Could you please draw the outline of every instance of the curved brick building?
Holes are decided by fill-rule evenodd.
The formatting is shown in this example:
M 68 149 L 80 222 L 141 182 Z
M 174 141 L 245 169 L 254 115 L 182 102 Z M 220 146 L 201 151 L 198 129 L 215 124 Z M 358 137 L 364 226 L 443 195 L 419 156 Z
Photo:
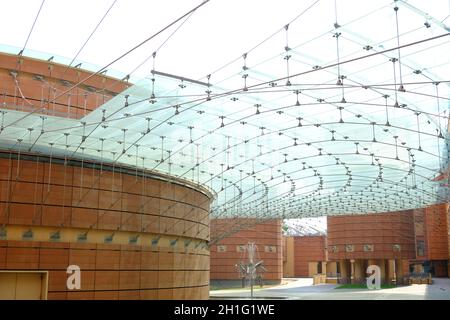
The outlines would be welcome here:
M 61 299 L 206 299 L 209 295 L 209 252 L 206 245 L 209 238 L 209 207 L 212 196 L 206 190 L 170 176 L 118 164 L 80 158 L 62 157 L 42 148 L 37 152 L 11 151 L 6 144 L 0 144 L 0 298 Z M 88 72 L 45 61 L 1 54 L 0 59 L 0 81 L 1 85 L 0 110 L 5 113 L 11 110 L 36 111 L 47 117 L 80 119 L 128 86 L 126 82 L 96 74 L 82 85 L 51 102 L 57 92 L 62 92 L 81 78 L 89 76 Z M 81 288 L 69 290 L 66 285 L 68 265 L 78 265 L 81 270 Z M 37 105 L 41 107 L 37 110 L 32 108 Z

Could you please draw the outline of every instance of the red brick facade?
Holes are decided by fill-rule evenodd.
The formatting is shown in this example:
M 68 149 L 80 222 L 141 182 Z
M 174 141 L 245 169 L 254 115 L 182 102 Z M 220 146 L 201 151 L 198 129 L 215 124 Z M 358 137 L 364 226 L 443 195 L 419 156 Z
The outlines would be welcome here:
M 241 230 L 227 236 L 210 247 L 211 268 L 210 280 L 240 280 L 238 271 L 235 265 L 240 262 L 246 262 L 246 254 L 241 247 L 253 241 L 257 247 L 256 259 L 264 261 L 264 266 L 267 270 L 263 275 L 263 280 L 281 281 L 282 275 L 282 253 L 281 220 L 271 220 L 264 222 L 255 224 L 257 221 L 250 219 L 239 218 L 241 219 L 217 219 L 211 220 L 211 239 L 213 240 L 225 231 L 235 226 L 243 226 Z
M 82 84 L 69 91 L 68 88 L 93 74 L 84 70 L 66 66 L 55 63 L 24 57 L 19 58 L 15 55 L 0 53 L 0 80 L 1 86 L 0 105 L 5 109 L 21 110 L 27 112 L 32 111 L 43 114 L 77 119 L 81 118 L 127 88 L 129 84 L 123 81 L 101 75 L 93 76 Z
M 326 236 L 295 236 L 294 239 L 294 277 L 305 277 L 310 276 L 309 263 L 319 263 L 326 260 Z
M 3 237 L 0 241 L 0 271 L 14 272 L 21 270 L 48 272 L 48 299 L 207 299 L 209 295 L 209 253 L 205 245 L 209 239 L 209 198 L 203 193 L 184 185 L 164 181 L 164 177 L 136 176 L 134 170 L 129 172 L 116 166 L 114 171 L 104 163 L 101 171 L 98 164 L 84 162 L 84 169 L 76 160 L 64 165 L 62 159 L 53 158 L 51 165 L 48 158 L 21 154 L 21 160 L 0 158 L 0 222 L 3 226 Z M 72 264 L 80 266 L 82 273 L 82 287 L 78 290 L 68 290 L 66 286 L 67 275 L 66 268 Z M 86 239 L 82 241 L 76 239 L 79 234 L 86 234 Z M 60 238 L 52 241 L 50 237 L 56 232 Z M 24 239 L 24 233 L 33 234 L 29 240 Z M 110 244 L 106 242 L 106 236 L 113 236 Z M 137 239 L 135 244 L 129 244 L 132 238 Z
M 345 259 L 413 259 L 415 255 L 414 224 L 413 210 L 378 214 L 335 216 L 331 216 L 327 217 L 327 238 L 328 260 L 333 261 Z

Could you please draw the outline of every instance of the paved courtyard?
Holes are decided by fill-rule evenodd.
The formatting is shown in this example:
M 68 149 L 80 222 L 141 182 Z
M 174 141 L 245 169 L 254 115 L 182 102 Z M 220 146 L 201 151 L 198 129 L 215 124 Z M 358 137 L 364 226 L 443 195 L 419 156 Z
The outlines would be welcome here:
M 446 278 L 435 278 L 432 285 L 416 285 L 406 286 L 388 289 L 375 290 L 359 289 L 335 289 L 337 285 L 329 284 L 312 285 L 312 278 L 301 278 L 295 279 L 285 284 L 265 289 L 258 289 L 254 290 L 254 297 L 261 299 L 287 299 L 342 300 L 450 300 L 450 279 Z M 250 289 L 228 289 L 226 290 L 217 290 L 209 292 L 211 299 L 246 299 L 250 297 Z

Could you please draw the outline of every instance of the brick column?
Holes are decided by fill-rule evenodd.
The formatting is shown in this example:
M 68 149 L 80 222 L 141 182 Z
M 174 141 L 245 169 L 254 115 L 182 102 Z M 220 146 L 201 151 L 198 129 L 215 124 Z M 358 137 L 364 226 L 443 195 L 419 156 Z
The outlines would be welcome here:
M 405 284 L 404 281 L 404 276 L 406 275 L 408 266 L 408 260 L 396 259 L 395 262 L 395 266 L 396 280 L 397 284 Z
M 348 260 L 340 260 L 339 262 L 340 266 L 340 270 L 341 278 L 342 283 L 349 283 L 350 281 L 350 275 L 351 270 L 349 270 L 349 267 L 347 263 Z
M 361 260 L 355 260 L 354 267 L 354 282 L 357 283 L 364 283 L 365 281 L 365 270 L 363 270 L 363 261 Z
M 379 259 L 377 264 L 380 268 L 380 272 L 381 284 L 386 283 L 386 260 L 384 259 Z
M 392 283 L 392 281 L 395 277 L 395 260 L 387 260 L 387 281 L 390 283 Z

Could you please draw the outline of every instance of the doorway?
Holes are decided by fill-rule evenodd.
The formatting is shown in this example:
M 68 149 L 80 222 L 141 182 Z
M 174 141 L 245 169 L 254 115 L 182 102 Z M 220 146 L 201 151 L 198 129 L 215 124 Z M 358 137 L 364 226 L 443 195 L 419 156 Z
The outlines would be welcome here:
M 47 272 L 37 271 L 0 271 L 0 300 L 47 300 Z

